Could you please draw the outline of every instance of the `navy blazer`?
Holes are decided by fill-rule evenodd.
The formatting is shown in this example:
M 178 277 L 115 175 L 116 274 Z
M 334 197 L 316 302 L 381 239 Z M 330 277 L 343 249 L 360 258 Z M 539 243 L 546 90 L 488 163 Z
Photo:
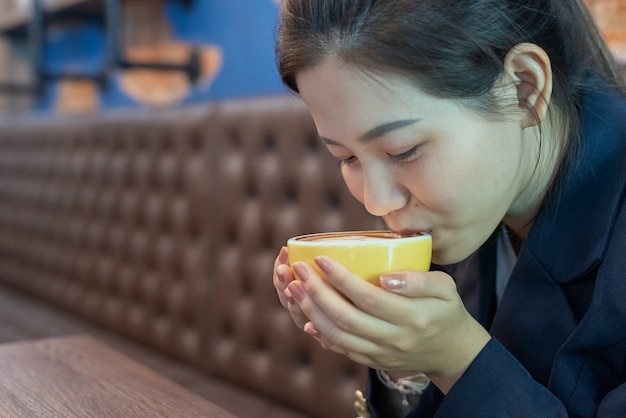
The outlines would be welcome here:
M 600 88 L 584 97 L 581 114 L 582 140 L 575 163 L 570 164 L 543 205 L 523 246 L 502 298 L 496 310 L 494 293 L 495 249 L 491 239 L 475 254 L 453 269 L 467 274 L 455 277 L 462 297 L 478 294 L 477 304 L 467 308 L 488 329 L 493 337 L 445 397 L 431 384 L 409 417 L 626 417 L 626 204 L 624 197 L 626 186 L 626 101 L 616 94 Z M 387 418 L 384 390 L 371 371 L 367 393 L 372 417 Z

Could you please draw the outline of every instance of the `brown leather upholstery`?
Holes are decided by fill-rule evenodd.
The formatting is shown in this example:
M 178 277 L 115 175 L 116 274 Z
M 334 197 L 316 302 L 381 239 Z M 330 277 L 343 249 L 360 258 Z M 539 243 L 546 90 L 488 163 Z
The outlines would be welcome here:
M 138 112 L 109 114 L 101 117 L 28 118 L 20 121 L 3 120 L 0 141 L 0 278 L 78 313 L 168 352 L 198 363 L 201 355 L 201 333 L 209 267 L 203 258 L 210 249 L 212 238 L 206 221 L 210 214 L 208 202 L 212 185 L 203 153 L 204 137 L 213 112 L 210 107 L 184 111 L 145 113 Z
M 295 327 L 288 313 L 280 306 L 270 280 L 277 251 L 290 236 L 310 232 L 374 227 L 377 223 L 348 192 L 344 185 L 336 162 L 322 147 L 310 118 L 294 97 L 280 100 L 264 100 L 223 104 L 220 109 L 218 154 L 219 178 L 216 203 L 220 220 L 215 231 L 221 239 L 216 240 L 215 292 L 222 296 L 211 309 L 213 320 L 208 322 L 210 343 L 205 357 L 210 371 L 236 380 L 270 396 L 283 398 L 286 402 L 322 417 L 354 415 L 352 406 L 355 388 L 363 388 L 364 369 L 336 354 L 322 350 L 317 342 Z
M 278 301 L 271 281 L 273 261 L 289 236 L 309 232 L 382 227 L 380 221 L 368 215 L 347 192 L 335 162 L 318 143 L 312 121 L 297 98 L 277 97 L 212 104 L 165 111 L 127 110 L 92 116 L 34 117 L 0 120 L 0 281 L 8 283 L 144 343 L 185 360 L 211 374 L 239 384 L 316 417 L 351 417 L 355 389 L 364 387 L 364 369 L 343 357 L 321 349 L 314 340 L 296 328 Z

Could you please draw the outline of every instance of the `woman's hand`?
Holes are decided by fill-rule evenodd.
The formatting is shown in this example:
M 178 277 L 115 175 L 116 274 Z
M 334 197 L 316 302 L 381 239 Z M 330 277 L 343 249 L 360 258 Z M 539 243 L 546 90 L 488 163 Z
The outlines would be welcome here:
M 379 288 L 355 276 L 340 264 L 327 257 L 317 257 L 316 262 L 327 278 L 323 279 L 306 263 L 295 263 L 293 269 L 302 280 L 288 282 L 286 291 L 299 308 L 289 307 L 293 317 L 298 311 L 297 324 L 319 341 L 322 346 L 343 354 L 355 361 L 372 368 L 390 371 L 423 371 L 445 394 L 452 387 L 490 339 L 490 335 L 465 309 L 452 278 L 443 272 L 430 272 L 408 271 L 382 275 Z
M 275 261 L 274 266 L 273 283 L 280 301 L 283 306 L 287 308 L 297 326 L 302 329 L 308 321 L 308 319 L 301 310 L 299 306 L 295 301 L 288 287 L 290 283 L 294 281 L 294 275 L 289 264 L 288 253 L 286 247 L 282 247 Z

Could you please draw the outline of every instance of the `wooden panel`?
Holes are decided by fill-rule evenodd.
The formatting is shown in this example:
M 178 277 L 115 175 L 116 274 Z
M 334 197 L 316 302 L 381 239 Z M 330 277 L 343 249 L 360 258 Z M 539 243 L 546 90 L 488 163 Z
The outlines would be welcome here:
M 622 65 L 626 64 L 626 2 L 622 0 L 584 0 L 588 6 L 609 46 L 615 56 Z

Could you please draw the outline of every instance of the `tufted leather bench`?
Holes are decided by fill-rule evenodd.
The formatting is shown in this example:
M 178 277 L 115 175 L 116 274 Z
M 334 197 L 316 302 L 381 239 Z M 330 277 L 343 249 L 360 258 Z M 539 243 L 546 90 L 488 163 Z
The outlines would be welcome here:
M 279 304 L 271 281 L 273 260 L 289 236 L 310 232 L 383 227 L 379 220 L 367 214 L 345 189 L 336 162 L 323 150 L 310 117 L 297 97 L 285 96 L 234 101 L 164 110 L 118 110 L 90 116 L 29 116 L 0 119 L 0 284 L 18 289 L 147 346 L 188 363 L 212 378 L 219 378 L 313 417 L 353 417 L 354 390 L 364 386 L 365 370 L 341 356 L 322 350 L 316 342 L 294 326 L 288 314 Z

